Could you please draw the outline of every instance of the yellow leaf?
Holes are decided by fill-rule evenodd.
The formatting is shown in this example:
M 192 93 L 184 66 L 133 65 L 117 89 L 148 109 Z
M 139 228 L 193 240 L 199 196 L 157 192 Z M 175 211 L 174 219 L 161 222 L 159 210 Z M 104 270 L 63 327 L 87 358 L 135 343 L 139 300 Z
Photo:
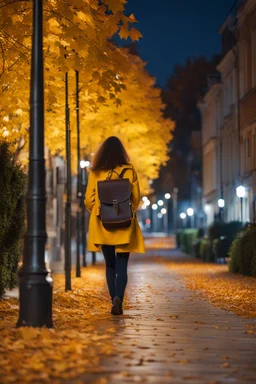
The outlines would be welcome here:
M 129 37 L 129 33 L 128 28 L 126 25 L 122 25 L 119 32 L 119 35 L 121 39 L 127 39 Z
M 135 14 L 131 14 L 129 17 L 129 21 L 133 23 L 137 23 L 137 21 L 134 15 Z
M 139 40 L 139 39 L 143 37 L 142 35 L 137 29 L 133 28 L 129 31 L 129 35 L 133 41 Z

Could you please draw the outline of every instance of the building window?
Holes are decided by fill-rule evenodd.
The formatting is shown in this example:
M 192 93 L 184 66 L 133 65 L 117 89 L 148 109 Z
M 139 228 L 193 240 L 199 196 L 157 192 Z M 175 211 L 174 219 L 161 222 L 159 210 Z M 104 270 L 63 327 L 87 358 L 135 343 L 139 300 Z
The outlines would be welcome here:
M 254 156 L 253 154 L 254 158 L 254 169 L 256 169 L 256 134 L 254 134 L 253 137 L 253 150 Z
M 245 141 L 245 154 L 246 158 L 249 158 L 250 156 L 250 140 L 248 137 Z
M 256 30 L 255 28 L 252 32 L 251 41 L 251 47 L 252 65 L 252 87 L 256 87 Z
M 229 92 L 230 90 L 229 105 L 229 109 L 230 111 L 230 107 L 233 103 L 233 75 L 231 74 L 229 79 L 230 85 Z
M 244 40 L 240 42 L 239 47 L 239 58 L 240 86 L 240 98 L 241 98 L 247 93 L 248 89 L 248 72 L 247 68 L 248 60 L 247 62 L 248 51 L 247 53 L 248 46 L 246 41 Z
M 227 116 L 229 112 L 229 90 L 227 85 L 225 85 L 224 92 L 224 115 Z

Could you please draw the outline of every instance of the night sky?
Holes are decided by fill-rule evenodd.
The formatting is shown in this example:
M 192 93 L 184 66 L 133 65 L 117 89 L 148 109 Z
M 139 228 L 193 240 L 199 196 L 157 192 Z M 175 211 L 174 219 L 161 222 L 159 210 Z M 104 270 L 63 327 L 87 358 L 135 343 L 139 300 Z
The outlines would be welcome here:
M 147 68 L 150 74 L 157 78 L 157 83 L 163 87 L 172 72 L 173 68 L 176 63 L 183 63 L 187 57 L 202 55 L 210 57 L 215 53 L 220 53 L 220 38 L 218 30 L 235 0 L 127 0 L 126 9 L 126 15 L 133 13 L 138 21 L 137 27 L 144 36 L 138 43 L 139 52 L 142 58 L 148 63 Z

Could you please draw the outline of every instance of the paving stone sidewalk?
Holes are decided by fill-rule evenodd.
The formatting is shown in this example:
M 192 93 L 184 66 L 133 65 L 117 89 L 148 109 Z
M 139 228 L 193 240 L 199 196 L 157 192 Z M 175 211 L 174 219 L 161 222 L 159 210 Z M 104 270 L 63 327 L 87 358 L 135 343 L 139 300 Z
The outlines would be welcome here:
M 136 257 L 131 257 L 129 268 L 129 282 L 127 292 L 129 307 L 125 309 L 125 315 L 107 320 L 102 320 L 98 325 L 103 329 L 112 326 L 116 329 L 114 335 L 115 355 L 101 362 L 100 369 L 80 378 L 85 383 L 91 383 L 98 379 L 100 384 L 152 383 L 158 384 L 173 383 L 177 384 L 186 383 L 197 384 L 256 383 L 256 336 L 252 334 L 246 334 L 247 326 L 255 322 L 214 307 L 205 301 L 197 298 L 186 289 L 184 282 L 180 276 L 174 272 L 167 269 L 164 264 L 155 262 L 153 257 Z M 179 257 L 178 252 L 172 252 L 173 257 Z

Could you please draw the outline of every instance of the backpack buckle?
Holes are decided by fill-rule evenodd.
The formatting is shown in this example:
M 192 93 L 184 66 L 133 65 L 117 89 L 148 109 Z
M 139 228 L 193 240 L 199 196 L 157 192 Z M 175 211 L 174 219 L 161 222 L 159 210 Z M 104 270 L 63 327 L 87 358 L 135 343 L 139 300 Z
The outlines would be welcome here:
M 119 215 L 119 209 L 118 202 L 115 198 L 113 201 L 113 206 L 116 212 L 117 216 Z

